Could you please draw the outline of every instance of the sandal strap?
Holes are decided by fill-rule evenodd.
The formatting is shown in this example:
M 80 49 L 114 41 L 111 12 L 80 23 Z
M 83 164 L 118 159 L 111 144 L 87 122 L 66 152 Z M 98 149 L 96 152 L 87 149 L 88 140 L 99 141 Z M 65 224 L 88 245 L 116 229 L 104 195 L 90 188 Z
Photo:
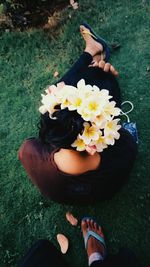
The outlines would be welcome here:
M 110 54 L 110 50 L 105 40 L 96 34 L 94 32 L 92 28 L 86 23 L 82 23 L 81 25 L 82 25 L 87 29 L 83 30 L 83 33 L 91 35 L 93 38 L 103 46 L 103 51 L 105 51 L 105 61 L 107 62 L 109 60 Z
M 98 39 L 95 35 L 90 32 L 90 30 L 83 30 L 82 33 L 84 34 L 88 34 L 93 37 L 93 38 L 97 40 Z
M 90 30 L 83 30 L 82 33 L 84 34 L 88 34 L 94 38 L 95 40 L 99 40 L 98 39 L 95 35 L 90 32 Z M 104 55 L 105 58 L 106 54 L 105 50 L 104 49 L 101 53 L 103 55 Z M 105 59 L 104 57 L 103 60 Z
M 98 234 L 93 231 L 89 230 L 88 229 L 86 236 L 84 238 L 85 247 L 87 250 L 87 244 L 90 237 L 93 237 L 99 241 L 104 247 L 106 250 L 106 245 L 103 237 L 102 237 Z

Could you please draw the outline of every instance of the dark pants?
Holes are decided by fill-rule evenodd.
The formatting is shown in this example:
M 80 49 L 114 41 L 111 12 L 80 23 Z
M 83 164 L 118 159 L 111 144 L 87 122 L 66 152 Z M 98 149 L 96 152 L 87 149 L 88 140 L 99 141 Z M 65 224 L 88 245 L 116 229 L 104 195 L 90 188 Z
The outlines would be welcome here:
M 120 89 L 117 81 L 113 75 L 109 72 L 109 73 L 104 72 L 103 70 L 97 67 L 89 67 L 93 59 L 91 55 L 89 53 L 85 52 L 84 52 L 75 63 L 69 70 L 58 82 L 63 81 L 68 85 L 76 86 L 78 81 L 82 79 L 84 79 L 86 84 L 95 85 L 99 87 L 100 89 L 104 89 L 103 88 L 108 90 L 110 95 L 113 96 L 113 99 L 116 103 L 119 108 L 121 105 L 121 98 Z
M 69 267 L 69 265 L 63 257 L 61 253 L 52 243 L 47 240 L 38 240 L 30 249 L 25 256 L 21 262 L 18 267 L 60 267 Z
M 25 256 L 22 261 L 18 267 L 68 267 L 70 266 L 64 258 L 60 251 L 50 242 L 47 240 L 39 240 L 34 244 Z M 124 248 L 120 250 L 118 254 L 112 256 L 108 256 L 105 261 L 96 261 L 91 264 L 91 267 L 139 267 L 137 260 L 133 252 L 126 248 Z

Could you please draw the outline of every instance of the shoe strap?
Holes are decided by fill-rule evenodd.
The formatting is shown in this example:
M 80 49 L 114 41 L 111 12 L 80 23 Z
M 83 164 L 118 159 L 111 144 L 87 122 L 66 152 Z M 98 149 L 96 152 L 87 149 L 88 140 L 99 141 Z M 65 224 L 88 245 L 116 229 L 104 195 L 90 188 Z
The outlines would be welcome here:
M 106 250 L 106 245 L 103 237 L 102 237 L 98 234 L 93 231 L 89 230 L 88 229 L 86 236 L 84 238 L 85 247 L 87 250 L 87 244 L 90 237 L 93 237 L 99 241 L 104 247 Z
M 83 30 L 82 33 L 84 34 L 88 34 L 94 38 L 95 39 L 97 39 L 97 37 L 93 34 L 89 31 L 91 30 Z

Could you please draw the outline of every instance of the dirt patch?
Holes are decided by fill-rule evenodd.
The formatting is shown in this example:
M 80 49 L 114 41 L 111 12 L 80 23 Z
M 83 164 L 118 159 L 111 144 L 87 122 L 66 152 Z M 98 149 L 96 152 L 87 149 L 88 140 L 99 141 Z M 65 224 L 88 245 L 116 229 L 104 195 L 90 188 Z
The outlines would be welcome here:
M 52 0 L 50 1 L 46 0 L 30 1 L 28 0 L 24 1 L 18 0 L 16 1 L 12 1 L 12 4 L 8 3 L 4 6 L 5 14 L 1 14 L 0 17 L 0 29 L 3 30 L 7 29 L 8 30 L 16 29 L 24 30 L 35 27 L 37 28 L 41 28 L 41 27 L 45 29 L 53 28 L 57 27 L 57 26 L 60 21 L 61 15 L 61 11 L 65 9 L 65 8 L 69 6 L 69 0 Z

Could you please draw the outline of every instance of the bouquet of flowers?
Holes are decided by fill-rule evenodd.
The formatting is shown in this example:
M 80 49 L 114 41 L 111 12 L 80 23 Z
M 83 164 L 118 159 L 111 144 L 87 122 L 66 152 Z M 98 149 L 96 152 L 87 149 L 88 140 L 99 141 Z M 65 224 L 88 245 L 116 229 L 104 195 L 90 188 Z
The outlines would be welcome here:
M 45 90 L 46 94 L 44 96 L 42 93 L 42 105 L 39 109 L 40 113 L 44 114 L 44 113 L 48 112 L 51 119 L 58 119 L 54 116 L 54 112 L 60 109 L 64 109 L 66 108 L 70 111 L 75 111 L 84 119 L 83 125 L 83 129 L 82 133 L 78 134 L 77 138 L 71 146 L 76 148 L 77 151 L 82 151 L 87 150 L 88 152 L 91 148 L 94 151 L 101 152 L 110 145 L 114 145 L 116 139 L 119 139 L 120 135 L 118 131 L 122 127 L 119 123 L 120 119 L 114 117 L 120 115 L 121 111 L 116 105 L 116 101 L 109 101 L 113 97 L 109 95 L 109 91 L 105 89 L 101 89 L 96 86 L 86 85 L 84 80 L 82 79 L 78 82 L 77 87 L 67 85 L 60 83 L 56 85 L 58 86 L 52 85 Z

